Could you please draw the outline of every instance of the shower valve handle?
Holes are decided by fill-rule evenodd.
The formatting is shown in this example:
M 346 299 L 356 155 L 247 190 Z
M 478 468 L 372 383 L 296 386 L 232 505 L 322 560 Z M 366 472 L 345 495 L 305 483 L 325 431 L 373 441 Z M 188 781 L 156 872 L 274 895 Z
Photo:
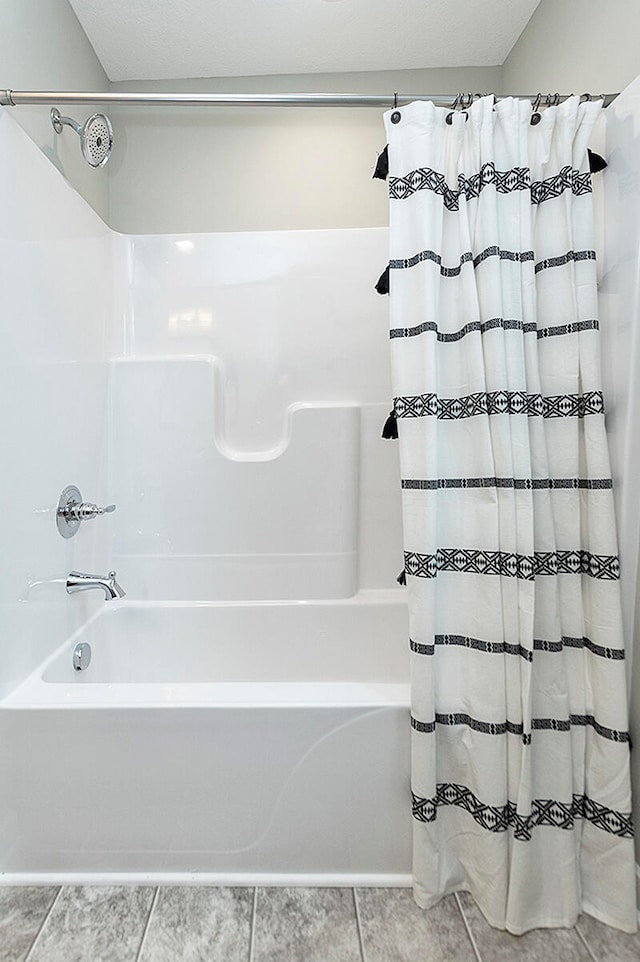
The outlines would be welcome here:
M 108 513 L 112 513 L 116 508 L 116 504 L 111 504 L 104 507 L 100 507 L 93 503 L 87 502 L 83 502 L 78 504 L 73 505 L 69 511 L 70 515 L 80 521 L 85 520 Z
M 66 539 L 72 537 L 78 531 L 82 521 L 113 512 L 116 508 L 116 504 L 110 504 L 104 507 L 100 507 L 95 503 L 83 501 L 81 493 L 75 485 L 70 485 L 64 488 L 59 500 L 56 512 L 56 522 L 59 533 Z

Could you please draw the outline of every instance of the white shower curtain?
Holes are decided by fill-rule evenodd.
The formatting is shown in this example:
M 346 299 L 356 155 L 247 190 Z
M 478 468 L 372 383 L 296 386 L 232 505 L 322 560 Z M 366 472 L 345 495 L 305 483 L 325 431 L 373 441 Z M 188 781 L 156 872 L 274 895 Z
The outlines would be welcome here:
M 596 273 L 587 142 L 600 106 L 574 97 L 545 111 L 534 125 L 530 102 L 486 97 L 446 121 L 448 110 L 420 101 L 385 114 L 389 146 L 391 347 L 403 493 L 405 565 L 409 602 L 412 669 L 412 770 L 415 897 L 426 908 L 451 891 L 469 890 L 490 923 L 518 934 L 537 926 L 572 926 L 581 910 L 628 932 L 636 928 L 635 890 L 624 657 L 620 617 L 617 548 L 599 369 Z

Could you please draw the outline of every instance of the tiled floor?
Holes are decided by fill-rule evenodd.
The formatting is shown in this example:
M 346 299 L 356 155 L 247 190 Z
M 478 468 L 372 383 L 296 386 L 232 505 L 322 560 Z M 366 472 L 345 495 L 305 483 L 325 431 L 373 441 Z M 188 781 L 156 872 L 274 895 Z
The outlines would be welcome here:
M 408 889 L 288 888 L 136 887 L 0 887 L 0 962 L 274 962 L 512 962 L 631 962 L 640 960 L 640 936 L 626 936 L 585 916 L 574 930 L 539 930 L 518 938 L 490 928 L 468 895 L 450 896 L 427 913 L 417 908 Z

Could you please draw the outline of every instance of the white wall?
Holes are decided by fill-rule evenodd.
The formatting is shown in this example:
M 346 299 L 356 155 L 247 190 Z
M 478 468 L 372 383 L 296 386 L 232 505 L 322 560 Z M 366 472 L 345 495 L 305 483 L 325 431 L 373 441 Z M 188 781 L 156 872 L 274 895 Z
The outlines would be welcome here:
M 384 226 L 389 222 L 386 184 L 371 178 L 378 154 L 386 142 L 381 108 L 142 108 L 112 109 L 116 138 L 110 165 L 110 225 L 127 233 L 153 233 L 343 228 Z M 394 90 L 403 93 L 445 93 L 461 91 L 499 92 L 500 68 L 451 69 L 320 75 L 258 77 L 113 84 L 112 90 L 255 92 L 368 92 L 392 95 Z
M 92 170 L 81 158 L 77 137 L 68 129 L 56 137 L 49 123 L 49 107 L 18 107 L 11 113 L 77 189 L 115 229 L 133 233 L 294 229 L 382 226 L 388 222 L 385 186 L 369 179 L 384 138 L 380 109 L 182 109 L 111 109 L 117 133 L 112 159 L 105 169 Z M 634 0 L 543 0 L 502 68 L 459 68 L 348 74 L 261 77 L 113 84 L 111 89 L 257 91 L 447 92 L 461 90 L 521 93 L 620 90 L 640 72 L 640 19 Z M 28 89 L 108 89 L 110 85 L 67 0 L 0 0 L 0 85 Z M 82 121 L 92 108 L 85 108 L 77 113 Z
M 114 558 L 131 598 L 208 600 L 352 597 L 359 589 L 394 588 L 403 563 L 397 443 L 380 438 L 391 400 L 388 342 L 388 299 L 377 294 L 373 285 L 388 256 L 388 231 L 379 229 L 134 236 L 129 239 L 128 305 L 113 367 L 110 495 L 122 505 L 114 519 Z
M 534 94 L 538 92 L 582 93 L 587 92 L 594 94 L 620 92 L 640 73 L 640 8 L 635 0 L 542 0 L 504 64 L 502 71 L 503 89 L 514 94 Z
M 0 408 L 2 423 L 2 469 L 0 473 L 0 503 L 4 506 L 0 574 L 0 697 L 83 622 L 100 601 L 95 594 L 67 597 L 64 582 L 69 570 L 109 571 L 105 541 L 111 516 L 83 526 L 72 540 L 65 541 L 55 528 L 57 501 L 65 485 L 77 484 L 86 500 L 98 501 L 108 496 L 104 488 L 106 425 L 107 368 L 106 361 L 107 326 L 113 312 L 111 234 L 102 221 L 34 145 L 7 110 L 0 108 Z
M 637 607 L 640 533 L 640 504 L 638 497 L 640 482 L 640 456 L 637 443 L 637 419 L 640 401 L 640 293 L 637 268 L 640 245 L 640 184 L 637 173 L 640 162 L 640 77 L 606 110 L 602 148 L 609 165 L 600 177 L 597 193 L 601 193 L 603 230 L 599 293 L 603 356 L 603 384 L 606 401 L 608 435 L 618 519 L 623 609 L 626 647 L 633 660 L 631 684 L 631 737 L 634 745 L 640 743 L 640 611 Z M 637 753 L 631 755 L 634 798 L 640 798 L 640 766 Z
M 108 80 L 91 46 L 67 0 L 0 0 L 0 87 L 18 90 L 108 90 Z M 108 208 L 108 176 L 106 170 L 90 168 L 82 158 L 77 135 L 67 127 L 59 137 L 54 132 L 49 119 L 49 106 L 23 106 L 10 109 L 13 116 L 48 157 L 101 216 L 106 219 Z M 81 123 L 93 112 L 93 108 L 81 107 L 74 112 Z
M 392 395 L 385 335 L 387 300 L 374 292 L 374 283 L 388 252 L 386 229 L 127 237 L 112 232 L 41 153 L 5 108 L 0 110 L 0 404 L 4 456 L 0 482 L 0 500 L 5 506 L 0 576 L 0 698 L 105 603 L 98 592 L 67 597 L 64 581 L 70 570 L 105 572 L 115 565 L 129 597 L 195 599 L 347 597 L 361 589 L 394 588 L 402 557 L 397 445 L 379 437 Z M 64 541 L 55 527 L 57 497 L 67 484 L 78 484 L 86 500 L 118 503 L 117 513 L 83 524 L 74 539 Z

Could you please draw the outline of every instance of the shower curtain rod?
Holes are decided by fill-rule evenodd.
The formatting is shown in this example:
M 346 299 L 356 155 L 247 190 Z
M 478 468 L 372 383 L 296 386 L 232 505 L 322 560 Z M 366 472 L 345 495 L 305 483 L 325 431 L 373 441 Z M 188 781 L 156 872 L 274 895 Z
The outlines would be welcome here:
M 457 98 L 485 96 L 477 94 L 386 94 L 309 93 L 259 94 L 212 93 L 77 92 L 63 91 L 20 91 L 3 88 L 0 92 L 0 106 L 35 105 L 114 104 L 156 106 L 230 106 L 353 107 L 378 107 L 389 108 L 409 103 L 416 100 L 428 100 L 439 106 L 451 106 Z M 520 99 L 537 100 L 540 96 L 540 106 L 561 102 L 574 95 L 561 95 L 557 94 L 510 95 Z M 591 99 L 603 99 L 605 107 L 619 94 L 597 94 Z M 591 98 L 588 93 L 581 96 Z M 498 95 L 497 100 L 506 99 Z

